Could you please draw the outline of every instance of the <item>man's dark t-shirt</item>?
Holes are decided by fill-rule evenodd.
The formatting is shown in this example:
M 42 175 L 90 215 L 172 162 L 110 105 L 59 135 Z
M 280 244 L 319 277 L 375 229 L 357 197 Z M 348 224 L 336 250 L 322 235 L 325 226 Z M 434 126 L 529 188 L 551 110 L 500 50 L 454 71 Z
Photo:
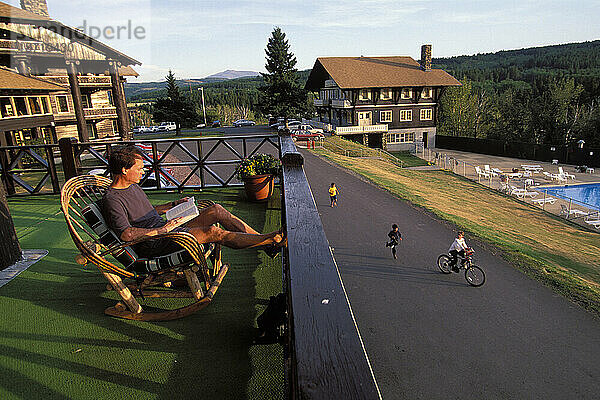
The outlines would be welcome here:
M 120 237 L 123 232 L 130 227 L 145 228 L 147 229 L 163 227 L 167 223 L 157 212 L 140 186 L 136 184 L 132 184 L 127 189 L 117 189 L 109 187 L 104 194 L 102 208 L 105 219 L 109 227 Z M 170 252 L 169 244 L 174 242 L 163 239 L 157 239 L 144 242 L 133 246 L 134 250 L 142 257 L 152 257 Z

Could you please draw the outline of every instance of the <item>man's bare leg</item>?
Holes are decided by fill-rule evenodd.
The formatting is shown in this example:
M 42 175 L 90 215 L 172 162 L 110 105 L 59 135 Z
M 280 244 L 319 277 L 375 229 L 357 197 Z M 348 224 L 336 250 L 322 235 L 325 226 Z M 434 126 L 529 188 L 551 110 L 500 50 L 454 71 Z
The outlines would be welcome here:
M 256 234 L 241 232 L 232 232 L 213 226 L 208 227 L 190 227 L 189 232 L 197 239 L 199 243 L 206 243 L 215 242 L 234 249 L 240 249 L 271 245 L 283 245 L 284 235 L 278 231 L 267 234 Z
M 234 215 L 218 204 L 216 204 L 200 211 L 200 215 L 187 223 L 186 226 L 192 228 L 201 228 L 220 223 L 227 231 L 236 232 L 240 232 L 252 234 L 260 234 L 238 217 Z

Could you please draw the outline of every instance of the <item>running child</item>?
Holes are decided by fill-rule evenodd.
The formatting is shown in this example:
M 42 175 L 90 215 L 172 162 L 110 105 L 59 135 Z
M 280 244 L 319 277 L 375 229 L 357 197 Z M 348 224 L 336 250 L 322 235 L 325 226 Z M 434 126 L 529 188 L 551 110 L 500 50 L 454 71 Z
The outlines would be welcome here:
M 330 207 L 338 206 L 337 205 L 337 196 L 338 190 L 334 183 L 331 183 L 331 187 L 329 188 L 330 202 Z
M 401 234 L 399 231 L 397 224 L 393 224 L 392 229 L 388 234 L 390 241 L 386 243 L 386 247 L 391 247 L 391 251 L 394 259 L 397 259 L 396 251 L 396 247 L 402 239 Z

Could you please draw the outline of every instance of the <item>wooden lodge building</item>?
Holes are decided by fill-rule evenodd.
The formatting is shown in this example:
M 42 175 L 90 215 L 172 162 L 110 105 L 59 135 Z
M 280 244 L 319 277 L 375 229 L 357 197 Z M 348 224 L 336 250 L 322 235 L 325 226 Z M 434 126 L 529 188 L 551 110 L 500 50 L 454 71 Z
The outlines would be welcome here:
M 305 86 L 307 90 L 318 93 L 314 103 L 320 121 L 334 126 L 336 134 L 343 135 L 374 148 L 381 148 L 391 151 L 408 150 L 414 148 L 416 144 L 421 143 L 426 147 L 433 147 L 435 142 L 438 101 L 445 88 L 451 86 L 461 86 L 460 82 L 443 70 L 431 68 L 431 45 L 422 45 L 420 62 L 406 56 L 383 57 L 325 57 L 317 59 Z
M 0 2 L 0 146 L 25 144 L 52 143 L 63 137 L 76 137 L 80 141 L 110 138 L 127 138 L 130 132 L 129 119 L 123 87 L 126 76 L 138 76 L 130 65 L 139 65 L 139 62 L 87 35 L 50 18 L 45 0 L 21 0 L 22 9 Z

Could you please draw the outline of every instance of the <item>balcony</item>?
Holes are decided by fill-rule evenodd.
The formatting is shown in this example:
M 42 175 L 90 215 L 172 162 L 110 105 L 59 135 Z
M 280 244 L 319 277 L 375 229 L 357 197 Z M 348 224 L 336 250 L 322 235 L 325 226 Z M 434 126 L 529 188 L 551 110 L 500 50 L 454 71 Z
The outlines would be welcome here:
M 111 76 L 78 76 L 79 85 L 83 87 L 104 87 L 111 88 Z M 40 76 L 38 77 L 60 85 L 69 85 L 68 75 L 61 75 L 51 76 L 45 75 L 47 76 Z
M 106 107 L 104 108 L 84 108 L 84 114 L 85 118 L 95 119 L 100 118 L 117 118 L 116 107 Z
M 327 99 L 314 99 L 313 102 L 314 102 L 314 106 L 317 107 L 321 106 L 325 106 L 329 105 L 329 100 Z
M 339 135 L 350 134 L 373 133 L 378 132 L 388 132 L 388 124 L 380 124 L 378 125 L 374 125 L 352 126 L 336 127 L 335 133 Z
M 32 41 L 24 41 L 5 39 L 0 39 L 0 53 L 2 52 L 15 53 L 19 52 L 24 53 L 44 53 L 63 54 L 58 49 L 53 47 L 49 46 L 42 42 Z
M 331 100 L 331 106 L 335 108 L 352 108 L 352 104 L 351 104 L 350 100 L 344 99 L 333 99 L 335 100 Z

